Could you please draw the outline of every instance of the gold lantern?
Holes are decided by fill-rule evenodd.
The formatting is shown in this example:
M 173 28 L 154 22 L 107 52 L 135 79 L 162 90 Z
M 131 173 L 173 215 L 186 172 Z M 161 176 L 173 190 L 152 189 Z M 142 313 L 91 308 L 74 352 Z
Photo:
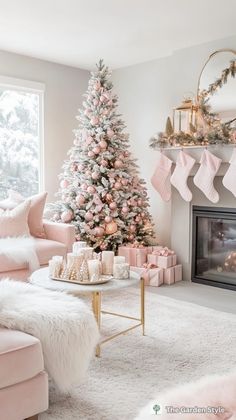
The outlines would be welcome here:
M 184 98 L 180 106 L 174 108 L 173 113 L 173 128 L 174 132 L 179 132 L 192 133 L 195 128 L 196 130 L 197 122 L 197 113 L 198 109 L 197 105 L 194 104 L 193 99 L 189 98 Z

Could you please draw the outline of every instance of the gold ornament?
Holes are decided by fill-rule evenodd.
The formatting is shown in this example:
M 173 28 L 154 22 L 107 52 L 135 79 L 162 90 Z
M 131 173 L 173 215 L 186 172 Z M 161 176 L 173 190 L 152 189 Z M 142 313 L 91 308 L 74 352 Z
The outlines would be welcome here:
M 109 235 L 111 234 L 115 234 L 113 233 L 117 232 L 118 226 L 117 228 L 117 223 L 115 221 L 111 221 L 113 222 L 108 223 L 105 228 L 105 233 Z

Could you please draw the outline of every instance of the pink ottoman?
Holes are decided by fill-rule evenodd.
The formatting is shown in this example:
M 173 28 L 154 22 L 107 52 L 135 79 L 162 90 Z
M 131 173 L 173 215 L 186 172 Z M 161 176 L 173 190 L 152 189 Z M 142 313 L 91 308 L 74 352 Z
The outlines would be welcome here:
M 48 379 L 47 375 L 44 371 L 44 364 L 42 350 L 40 342 L 37 338 L 19 331 L 11 330 L 0 328 L 0 420 L 21 420 L 31 418 L 37 419 L 37 415 L 41 412 L 45 411 L 48 407 Z

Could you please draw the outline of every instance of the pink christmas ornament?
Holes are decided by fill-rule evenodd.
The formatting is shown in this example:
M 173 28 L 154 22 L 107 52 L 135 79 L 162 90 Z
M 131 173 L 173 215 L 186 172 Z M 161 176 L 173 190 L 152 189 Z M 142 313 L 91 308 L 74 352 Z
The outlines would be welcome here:
M 111 210 L 115 210 L 117 207 L 116 203 L 115 202 L 111 202 L 109 205 L 109 206 Z
M 86 144 L 89 145 L 90 145 L 93 140 L 94 139 L 90 136 L 89 135 L 86 139 Z
M 109 235 L 111 234 L 115 234 L 113 233 L 117 232 L 118 228 L 117 223 L 114 221 L 111 222 L 107 224 L 105 229 L 105 233 Z
M 94 154 L 99 154 L 101 151 L 100 147 L 98 146 L 96 146 L 93 150 Z
M 78 170 L 82 172 L 84 170 L 84 166 L 81 164 L 78 165 Z
M 99 143 L 99 145 L 101 148 L 102 149 L 106 149 L 107 147 L 107 142 L 105 140 L 101 140 Z
M 105 159 L 102 159 L 101 161 L 101 165 L 105 167 L 107 167 L 108 163 Z
M 126 179 L 122 179 L 121 182 L 123 186 L 127 186 L 128 184 L 128 180 Z
M 94 99 L 93 102 L 94 106 L 97 106 L 99 103 L 98 99 Z
M 65 179 L 60 182 L 60 187 L 63 189 L 68 187 L 69 185 L 69 184 L 68 180 Z
M 76 241 L 80 241 L 81 239 L 81 238 L 80 234 L 77 234 L 76 237 Z
M 141 207 L 143 203 L 144 202 L 140 199 L 138 199 L 138 206 L 140 206 Z
M 98 125 L 99 121 L 98 117 L 94 116 L 93 116 L 90 121 L 93 126 Z
M 130 155 L 129 151 L 125 151 L 124 153 L 125 157 L 128 157 Z
M 130 232 L 134 233 L 136 230 L 136 226 L 134 225 L 130 225 L 130 229 L 129 227 Z
M 93 172 L 92 175 L 92 179 L 94 180 L 98 180 L 99 178 L 99 173 L 97 172 Z
M 121 189 L 121 183 L 119 182 L 115 182 L 114 186 L 116 190 L 117 188 L 117 190 Z
M 110 216 L 106 216 L 105 219 L 105 221 L 107 224 L 111 222 L 112 221 L 112 217 Z
M 134 235 L 132 234 L 131 233 L 128 237 L 129 240 L 132 241 L 134 240 Z
M 104 229 L 101 227 L 96 227 L 94 230 L 94 232 L 95 236 L 100 237 L 102 237 L 104 234 Z
M 84 115 L 89 116 L 91 112 L 91 109 L 87 108 L 86 108 L 84 112 Z
M 93 158 L 95 156 L 94 152 L 90 150 L 89 152 L 88 150 L 88 157 Z
M 70 210 L 65 210 L 61 215 L 61 219 L 63 223 L 67 223 L 71 221 L 73 216 L 73 212 Z
M 126 214 L 129 212 L 129 208 L 127 206 L 123 206 L 122 208 L 122 212 Z
M 107 249 L 107 245 L 105 243 L 101 243 L 100 246 L 101 251 L 102 250 L 106 250 Z
M 93 186 L 89 186 L 87 189 L 87 192 L 90 194 L 94 194 L 96 190 L 95 189 Z
M 117 169 L 119 169 L 123 167 L 123 162 L 120 160 L 116 160 L 114 163 L 114 167 Z
M 81 195 L 77 195 L 76 198 L 76 204 L 81 205 L 83 205 L 85 202 L 85 197 L 84 196 L 80 194 Z
M 113 196 L 109 193 L 106 194 L 106 199 L 107 201 L 111 201 L 113 198 Z
M 86 183 L 83 183 L 81 186 L 82 190 L 85 191 L 86 191 L 88 187 Z
M 85 220 L 88 221 L 88 222 L 93 220 L 93 216 L 92 211 L 91 213 L 90 211 L 86 213 L 85 216 Z
M 101 95 L 100 99 L 100 103 L 101 101 L 102 103 L 106 101 L 106 97 L 103 95 Z
M 85 173 L 87 177 L 91 176 L 91 171 L 90 170 L 86 170 L 86 172 Z
M 110 138 L 112 138 L 114 134 L 114 131 L 112 129 L 108 129 L 107 132 L 107 136 Z

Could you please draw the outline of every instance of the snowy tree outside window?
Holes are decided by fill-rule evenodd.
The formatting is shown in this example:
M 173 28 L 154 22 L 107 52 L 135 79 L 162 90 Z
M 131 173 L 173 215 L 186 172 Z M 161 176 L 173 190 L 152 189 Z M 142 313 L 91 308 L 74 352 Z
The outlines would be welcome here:
M 40 146 L 39 127 L 40 97 L 38 93 L 34 93 L 17 90 L 4 89 L 4 87 L 0 87 L 0 199 L 6 198 L 8 189 L 17 191 L 26 197 L 33 195 L 39 191 Z

